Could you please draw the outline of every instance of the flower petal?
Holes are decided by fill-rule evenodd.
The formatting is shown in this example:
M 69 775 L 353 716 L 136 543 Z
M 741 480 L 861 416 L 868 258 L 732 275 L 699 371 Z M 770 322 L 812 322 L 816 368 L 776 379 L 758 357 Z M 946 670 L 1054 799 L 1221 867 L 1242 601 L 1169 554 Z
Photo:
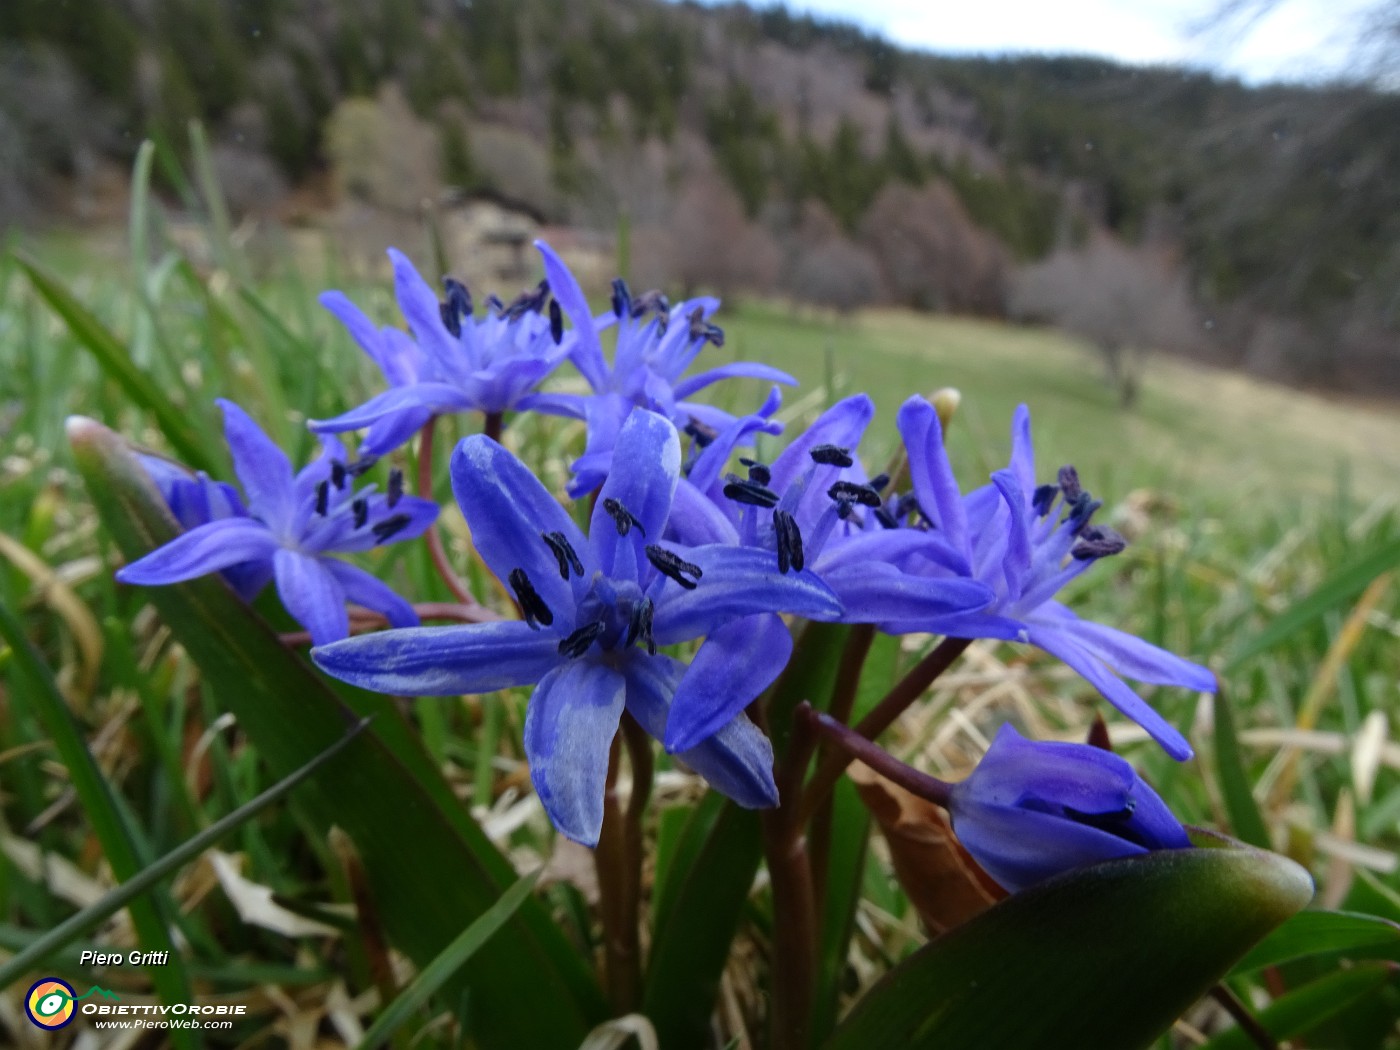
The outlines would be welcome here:
M 230 450 L 235 471 L 243 487 L 250 509 L 275 532 L 290 524 L 295 505 L 292 467 L 286 454 L 274 444 L 243 409 L 231 401 L 221 399 L 216 402 L 223 411 L 225 419 L 225 437 Z
M 328 674 L 357 686 L 386 694 L 408 696 L 477 694 L 536 683 L 560 662 L 555 635 L 534 630 L 521 621 L 498 622 L 392 630 L 359 636 L 312 649 L 313 660 Z
M 597 844 L 603 818 L 604 796 L 610 748 L 623 711 L 627 690 L 623 675 L 605 666 L 588 660 L 572 660 L 550 671 L 540 682 L 529 702 L 523 735 L 524 745 L 535 790 L 556 828 L 569 838 L 591 847 Z
M 324 559 L 321 563 L 341 586 L 348 601 L 384 615 L 392 627 L 399 628 L 419 627 L 420 618 L 409 603 L 378 578 L 358 567 L 337 559 Z
M 1183 761 L 1192 757 L 1193 751 L 1181 733 L 1116 676 L 1089 650 L 1082 645 L 1071 631 L 1060 628 L 1049 628 L 1033 622 L 1029 625 L 1028 641 L 1061 659 L 1089 682 L 1124 715 L 1144 728 L 1173 758 Z
M 778 793 L 773 774 L 773 752 L 769 739 L 741 712 L 697 747 L 677 753 L 675 757 L 701 775 L 711 786 L 745 808 L 765 808 L 778 805 Z M 624 670 L 627 680 L 627 709 L 651 736 L 661 738 L 666 727 L 671 702 L 686 674 L 686 665 L 664 656 L 648 656 L 639 650 L 633 650 Z
M 396 249 L 390 248 L 388 252 L 393 268 L 396 297 L 401 311 L 424 353 L 437 369 L 437 377 L 443 379 L 457 379 L 466 361 L 456 340 L 447 329 L 443 321 L 438 297 L 405 255 Z
M 680 471 L 680 446 L 675 427 L 664 417 L 642 409 L 634 409 L 619 432 L 613 456 L 613 463 L 593 510 L 590 526 L 590 538 L 598 563 L 607 576 L 635 575 L 635 568 L 625 571 L 619 559 L 621 548 L 628 547 L 629 566 L 644 565 L 644 547 L 661 537 L 669 515 Z M 619 526 L 612 516 L 613 512 L 630 514 L 636 523 Z M 624 527 L 628 535 L 620 535 Z
M 274 556 L 274 569 L 278 593 L 288 612 L 310 633 L 314 645 L 323 645 L 345 638 L 349 629 L 344 590 L 319 559 L 289 549 L 278 549 Z
M 434 414 L 432 409 L 424 407 L 417 409 L 408 408 L 379 420 L 369 426 L 359 446 L 359 456 L 364 457 L 379 458 L 404 445 L 427 424 Z
M 248 518 L 226 518 L 207 523 L 179 536 L 119 570 L 115 579 L 126 584 L 159 585 L 181 582 L 221 570 L 240 563 L 270 559 L 279 546 L 265 524 Z
M 431 413 L 453 412 L 474 408 L 470 401 L 457 387 L 442 383 L 419 383 L 408 386 L 393 388 L 348 411 L 330 419 L 308 421 L 308 427 L 318 433 L 339 433 L 362 429 L 398 413 L 427 411 Z
M 1021 597 L 1031 566 L 1032 557 L 1027 508 L 1027 496 L 1011 470 L 1000 470 L 992 474 L 992 480 L 1001 495 L 1010 515 L 1006 529 L 1006 544 L 1002 567 L 1007 590 L 1007 600 L 1014 602 Z
M 993 591 L 977 581 L 962 578 L 917 576 L 902 572 L 892 565 L 872 561 L 864 564 L 846 564 L 835 570 L 822 569 L 819 575 L 838 597 L 843 607 L 841 622 L 876 624 L 904 621 L 910 623 L 902 633 L 933 629 L 937 626 L 947 626 L 948 618 L 985 609 L 994 599 Z
M 916 396 L 905 402 L 898 413 L 897 424 L 907 452 L 911 480 L 923 514 L 936 524 L 953 548 L 964 553 L 965 558 L 970 554 L 968 526 L 960 490 L 946 453 L 941 425 L 934 407 L 925 399 Z M 970 572 L 970 562 L 963 571 Z
M 665 728 L 664 743 L 669 752 L 685 751 L 703 742 L 739 714 L 775 680 L 788 663 L 793 647 L 791 635 L 781 618 L 771 613 L 736 620 L 717 629 L 700 647 L 678 687 Z
M 1023 491 L 1028 494 L 1033 493 L 1036 486 L 1034 450 L 1031 432 L 1031 422 L 1029 410 L 1025 404 L 1020 404 L 1014 412 L 1011 434 L 1012 448 L 1009 465 Z
M 680 381 L 674 385 L 674 398 L 679 399 L 686 399 L 698 391 L 716 382 L 732 378 L 752 378 L 789 385 L 797 385 L 797 380 L 786 372 L 757 362 L 739 361 L 697 374 Z
M 575 365 L 594 390 L 601 393 L 609 387 L 609 374 L 591 312 L 581 288 L 573 274 L 551 247 L 542 240 L 535 240 L 535 246 L 542 256 L 546 275 L 552 294 L 572 323 L 576 341 L 571 356 Z
M 1209 668 L 1199 665 L 1117 629 L 1082 619 L 1059 603 L 1047 603 L 1034 614 L 1034 620 L 1045 619 L 1048 613 L 1054 615 L 1058 626 L 1073 632 L 1076 641 L 1116 671 L 1126 677 L 1157 685 L 1177 686 L 1202 692 L 1214 693 L 1218 687 L 1217 679 Z
M 843 613 L 838 597 L 811 571 L 780 573 L 774 553 L 763 549 L 714 545 L 680 550 L 679 555 L 703 570 L 695 589 L 685 589 L 662 576 L 653 584 L 655 641 L 663 646 L 704 636 L 734 618 L 768 612 L 789 612 L 817 619 L 834 619 Z
M 874 416 L 875 408 L 873 401 L 866 394 L 857 394 L 839 401 L 824 412 L 801 434 L 796 437 L 776 458 L 771 466 L 771 487 L 780 493 L 806 472 L 813 462 L 810 457 L 811 450 L 822 445 L 833 445 L 854 450 Z
M 343 293 L 337 290 L 331 290 L 322 293 L 318 298 L 319 304 L 339 320 L 362 350 L 385 372 L 383 340 L 378 327 Z
M 561 532 L 585 565 L 583 577 L 570 577 L 584 585 L 595 570 L 589 545 L 566 511 L 525 466 L 509 451 L 485 435 L 473 435 L 461 441 L 452 455 L 450 470 L 454 494 L 468 522 L 476 549 L 498 578 L 505 582 L 513 570 L 521 568 L 555 617 L 554 630 L 568 633 L 574 628 L 575 591 L 572 583 L 561 578 L 556 557 L 543 538 L 544 533 Z

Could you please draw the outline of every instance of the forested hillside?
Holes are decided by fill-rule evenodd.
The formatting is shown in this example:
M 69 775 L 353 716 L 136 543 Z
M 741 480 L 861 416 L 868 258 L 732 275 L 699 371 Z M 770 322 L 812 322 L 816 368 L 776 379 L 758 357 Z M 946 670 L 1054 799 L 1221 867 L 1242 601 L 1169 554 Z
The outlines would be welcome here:
M 1361 89 L 1249 88 L 1194 72 L 1137 69 L 1083 59 L 958 60 L 902 51 L 850 27 L 767 9 L 613 0 L 8 0 L 0 5 L 0 225 L 81 218 L 105 176 L 123 169 L 147 135 L 163 145 L 166 186 L 176 190 L 191 118 L 208 127 L 219 172 L 237 211 L 266 220 L 303 221 L 318 203 L 349 195 L 379 209 L 409 213 L 447 188 L 494 193 L 552 222 L 612 232 L 626 216 L 636 275 L 735 292 L 777 293 L 843 310 L 882 300 L 935 310 L 1056 319 L 1102 345 L 1110 364 L 1149 344 L 1302 382 L 1400 391 L 1400 182 L 1400 97 Z

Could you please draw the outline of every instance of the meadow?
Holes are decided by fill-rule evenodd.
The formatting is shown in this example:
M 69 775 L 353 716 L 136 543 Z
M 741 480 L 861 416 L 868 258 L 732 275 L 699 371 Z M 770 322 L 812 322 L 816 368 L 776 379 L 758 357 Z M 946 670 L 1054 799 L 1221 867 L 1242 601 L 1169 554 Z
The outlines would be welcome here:
M 795 427 L 847 392 L 868 390 L 880 409 L 866 453 L 876 463 L 894 447 L 894 412 L 908 393 L 955 386 L 962 395 L 948 443 L 961 478 L 978 480 L 1006 461 L 1010 410 L 1030 404 L 1041 471 L 1072 462 L 1131 546 L 1068 589 L 1076 610 L 1211 665 L 1223 683 L 1219 700 L 1162 691 L 1163 711 L 1197 743 L 1197 759 L 1176 767 L 1114 714 L 1109 731 L 1183 818 L 1292 855 L 1313 872 L 1323 906 L 1400 919 L 1400 743 L 1391 739 L 1400 702 L 1400 410 L 1332 400 L 1171 359 L 1153 360 L 1138 408 L 1120 410 L 1089 349 L 1053 331 L 883 310 L 841 318 L 744 301 L 719 316 L 727 338 L 714 357 L 763 358 L 800 378 L 780 416 Z M 168 438 L 176 421 L 216 471 L 228 472 L 213 398 L 237 399 L 299 458 L 312 449 L 303 421 L 341 411 L 375 390 L 375 369 L 314 300 L 321 288 L 341 287 L 383 323 L 398 323 L 387 281 L 341 272 L 332 256 L 314 272 L 257 267 L 215 215 L 205 256 L 191 263 L 139 200 L 128 239 L 67 237 L 22 243 L 0 262 L 0 602 L 28 637 L 67 707 L 63 731 L 13 638 L 0 657 L 0 963 L 276 781 L 150 606 L 146 592 L 112 582 L 119 554 L 96 514 L 63 435 L 68 415 L 89 415 L 144 445 L 182 457 Z M 401 979 L 371 938 L 355 937 L 344 904 L 361 899 L 354 849 L 318 834 L 298 806 L 276 804 L 241 822 L 219 845 L 236 876 L 207 861 L 182 865 L 151 891 L 156 910 L 183 948 L 165 980 L 207 988 L 254 1009 L 238 1045 L 315 1045 L 317 1027 L 352 1042 L 368 1021 L 367 990 L 388 995 Z M 552 849 L 548 825 L 529 794 L 519 744 L 524 694 L 458 701 L 410 700 L 400 710 L 450 787 L 521 869 L 551 855 L 550 913 L 580 945 L 595 945 L 578 856 Z M 1095 716 L 1092 688 L 1031 651 L 980 642 L 889 738 L 897 754 L 934 771 L 964 772 L 996 720 L 1011 716 L 1051 737 L 1082 739 Z M 1276 1030 L 1350 1048 L 1399 1045 L 1400 994 L 1385 963 L 1366 961 L 1337 970 L 1337 957 L 1290 962 L 1284 996 L 1253 998 L 1266 1011 L 1308 992 Z M 846 997 L 923 939 L 878 843 L 863 867 L 864 898 L 838 986 Z M 548 462 L 561 489 L 569 450 L 581 447 L 582 426 L 557 419 L 508 428 L 509 441 Z M 658 896 L 695 788 L 685 776 L 662 777 L 653 888 Z M 758 1009 L 752 962 L 741 952 L 726 968 L 721 999 L 725 1034 L 742 1040 Z M 430 601 L 449 598 L 423 550 L 394 548 L 375 563 L 379 574 Z M 49 967 L 75 973 L 79 947 L 132 944 L 136 913 L 119 912 L 50 956 Z M 452 561 L 485 594 L 463 520 L 449 510 Z M 0 1027 L 28 1041 L 17 1010 L 25 981 L 0 990 Z M 1212 1014 L 1189 1018 L 1162 1045 L 1205 1046 Z M 1400 944 L 1376 937 L 1346 959 L 1400 961 Z M 435 1046 L 435 1022 L 422 1011 L 394 1037 Z M 754 404 L 763 389 L 747 381 L 721 395 L 727 408 Z M 257 608 L 281 630 L 295 627 L 267 594 Z M 748 919 L 754 944 L 764 940 L 760 884 Z M 327 928 L 345 938 L 344 953 L 317 948 Z M 132 977 L 123 995 L 167 995 Z M 72 756 L 85 744 L 95 763 L 79 776 Z M 130 843 L 126 859 L 111 855 L 112 835 Z

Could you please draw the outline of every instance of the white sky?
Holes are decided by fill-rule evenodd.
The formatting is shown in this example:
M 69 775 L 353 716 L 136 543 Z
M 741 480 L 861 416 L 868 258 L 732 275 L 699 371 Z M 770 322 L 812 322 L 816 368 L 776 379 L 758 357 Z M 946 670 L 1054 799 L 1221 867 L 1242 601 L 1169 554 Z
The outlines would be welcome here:
M 1219 8 L 1224 0 L 788 0 L 788 8 L 855 22 L 902 45 L 938 52 L 1006 53 L 1013 52 L 1096 54 L 1131 63 L 1204 66 L 1251 81 L 1325 79 L 1345 72 L 1360 13 L 1376 6 L 1376 0 L 1277 0 L 1270 11 L 1250 24 L 1200 32 L 1201 23 Z

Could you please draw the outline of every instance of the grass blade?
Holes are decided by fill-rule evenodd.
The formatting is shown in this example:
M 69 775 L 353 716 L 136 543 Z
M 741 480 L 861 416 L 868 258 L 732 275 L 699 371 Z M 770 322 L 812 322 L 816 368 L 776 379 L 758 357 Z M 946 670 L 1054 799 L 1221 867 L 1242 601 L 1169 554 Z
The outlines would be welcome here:
M 1270 844 L 1268 831 L 1257 803 L 1253 795 L 1251 783 L 1245 769 L 1237 735 L 1231 706 L 1222 687 L 1214 697 L 1214 742 L 1216 770 L 1233 833 L 1239 838 L 1259 848 L 1268 848 Z

